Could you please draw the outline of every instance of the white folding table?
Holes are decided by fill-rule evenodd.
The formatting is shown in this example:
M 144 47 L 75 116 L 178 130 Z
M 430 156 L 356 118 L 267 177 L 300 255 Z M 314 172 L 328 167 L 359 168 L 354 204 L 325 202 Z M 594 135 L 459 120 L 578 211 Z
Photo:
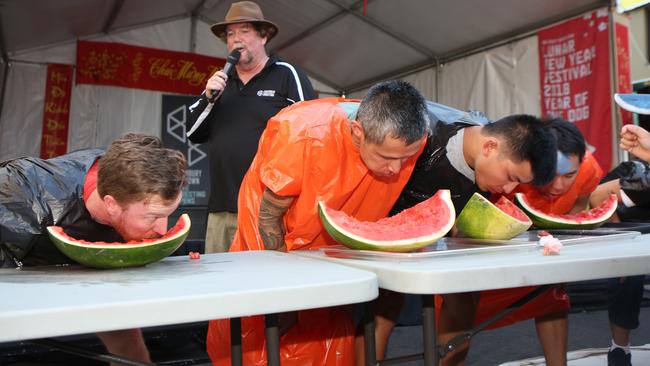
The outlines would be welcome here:
M 4 342 L 125 329 L 267 314 L 364 302 L 374 299 L 378 295 L 377 278 L 373 273 L 340 265 L 274 251 L 257 251 L 201 255 L 200 260 L 190 260 L 188 256 L 172 257 L 143 267 L 111 270 L 100 270 L 77 266 L 28 267 L 21 269 L 0 269 L 0 293 L 4 294 L 0 306 L 0 342 Z M 279 361 L 277 323 L 267 332 L 274 340 L 268 340 L 270 363 Z M 241 348 L 238 355 L 233 352 L 233 363 L 241 361 Z
M 402 293 L 428 295 L 423 297 L 423 331 L 425 340 L 424 355 L 425 365 L 437 365 L 438 353 L 435 334 L 434 311 L 433 294 L 444 294 L 560 283 L 650 273 L 650 235 L 640 235 L 635 238 L 604 240 L 600 238 L 596 241 L 577 244 L 564 247 L 559 255 L 551 256 L 543 256 L 539 248 L 531 247 L 521 247 L 503 250 L 468 251 L 463 254 L 454 254 L 434 256 L 396 255 L 392 258 L 376 256 L 363 259 L 359 257 L 344 258 L 328 255 L 323 251 L 299 251 L 291 253 L 307 257 L 320 259 L 374 272 L 378 277 L 380 288 Z M 374 353 L 366 351 L 366 365 L 375 364 Z M 374 350 L 374 337 L 365 337 L 371 341 L 371 346 Z

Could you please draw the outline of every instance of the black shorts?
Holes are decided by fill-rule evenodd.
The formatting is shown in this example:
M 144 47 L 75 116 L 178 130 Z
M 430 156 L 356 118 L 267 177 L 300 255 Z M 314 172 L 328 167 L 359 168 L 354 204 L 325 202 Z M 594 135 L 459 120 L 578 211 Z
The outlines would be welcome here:
M 627 329 L 636 329 L 639 324 L 640 307 L 643 294 L 643 290 L 645 275 L 616 278 L 609 279 L 608 288 L 608 313 L 610 322 L 620 327 Z

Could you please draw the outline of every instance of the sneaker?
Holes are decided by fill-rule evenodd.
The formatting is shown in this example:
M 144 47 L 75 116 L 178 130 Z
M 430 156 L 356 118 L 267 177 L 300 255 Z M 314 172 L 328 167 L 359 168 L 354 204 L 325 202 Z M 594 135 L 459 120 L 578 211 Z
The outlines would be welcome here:
M 613 350 L 609 350 L 607 358 L 608 362 L 608 366 L 631 366 L 631 353 L 626 354 L 624 350 L 620 348 L 616 348 Z

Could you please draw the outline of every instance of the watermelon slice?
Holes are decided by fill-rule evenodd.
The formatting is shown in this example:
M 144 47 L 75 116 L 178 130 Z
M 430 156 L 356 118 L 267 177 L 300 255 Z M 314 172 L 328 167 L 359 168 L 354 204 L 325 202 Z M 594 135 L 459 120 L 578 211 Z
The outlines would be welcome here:
M 503 195 L 495 205 L 478 193 L 475 192 L 463 209 L 457 219 L 457 228 L 469 237 L 477 239 L 488 239 L 505 240 L 510 239 L 524 232 L 532 225 L 532 221 L 525 213 Z
M 47 228 L 49 236 L 58 249 L 72 260 L 91 267 L 100 268 L 116 268 L 142 266 L 162 259 L 173 253 L 185 240 L 192 225 L 188 214 L 182 214 L 174 227 L 169 230 L 162 238 L 146 239 L 124 243 L 112 242 L 91 242 L 70 237 L 64 232 L 62 227 L 52 225 Z
M 532 219 L 536 227 L 544 229 L 590 229 L 595 228 L 603 224 L 613 215 L 617 208 L 617 197 L 613 194 L 599 206 L 597 207 L 574 214 L 557 215 L 545 213 L 533 207 L 527 200 L 524 194 L 518 192 L 515 196 L 515 201 Z
M 445 235 L 453 227 L 455 213 L 449 190 L 439 190 L 436 194 L 427 200 L 422 202 L 391 217 L 384 218 L 374 222 L 366 222 L 358 220 L 341 211 L 337 211 L 327 207 L 324 202 L 319 202 L 319 213 L 324 226 L 328 233 L 338 242 L 350 248 L 357 249 L 396 252 L 405 252 L 415 250 L 433 243 Z

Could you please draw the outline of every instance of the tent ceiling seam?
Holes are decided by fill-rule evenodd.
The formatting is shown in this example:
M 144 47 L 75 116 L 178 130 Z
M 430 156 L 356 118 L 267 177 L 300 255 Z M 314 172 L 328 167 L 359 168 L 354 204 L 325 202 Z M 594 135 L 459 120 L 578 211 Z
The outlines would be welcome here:
M 310 35 L 316 32 L 347 14 L 350 11 L 345 8 L 338 12 L 334 14 L 328 18 L 315 24 L 299 34 L 278 46 L 272 49 L 272 53 L 276 53 L 296 43 Z M 351 11 L 357 10 L 363 3 L 363 0 L 359 0 L 350 6 Z M 340 9 L 341 5 L 336 4 Z
M 506 44 L 514 42 L 533 36 L 538 31 L 543 28 L 579 15 L 585 12 L 594 10 L 610 4 L 610 0 L 599 0 L 593 3 L 536 23 L 530 26 L 511 31 L 501 35 L 493 37 L 485 41 L 465 47 L 456 51 L 452 51 L 434 60 L 428 60 L 423 62 L 419 62 L 409 66 L 385 73 L 380 76 L 367 79 L 344 87 L 345 93 L 350 93 L 364 89 L 382 80 L 403 77 L 430 67 L 447 63 L 496 48 Z
M 437 67 L 440 63 L 440 61 L 436 59 L 429 59 L 395 70 L 388 72 L 376 77 L 370 78 L 354 84 L 352 84 L 344 88 L 345 92 L 348 94 L 365 89 L 381 81 L 391 79 L 396 79 L 433 67 Z
M 300 41 L 310 35 L 316 32 L 340 18 L 347 13 L 343 12 L 337 13 L 302 32 L 276 47 L 271 50 L 271 53 L 277 53 L 290 46 Z
M 191 14 L 193 18 L 195 18 L 199 15 L 201 10 L 204 6 L 207 1 L 208 0 L 202 0 L 197 3 L 197 5 L 191 10 Z
M 329 79 L 323 76 L 322 75 L 302 66 L 299 67 L 304 70 L 308 75 L 308 76 L 313 78 L 319 81 L 336 90 L 341 94 L 342 90 L 341 86 L 333 82 Z M 290 61 L 292 60 L 287 60 Z
M 6 42 L 4 32 L 4 27 L 2 21 L 2 17 L 0 17 L 0 57 L 3 61 L 6 65 L 7 64 L 9 60 L 8 58 L 8 54 L 6 46 Z
M 339 7 L 348 14 L 349 14 L 366 23 L 379 30 L 385 34 L 391 37 L 417 51 L 430 59 L 437 57 L 429 49 L 423 46 L 406 36 L 398 33 L 387 26 L 371 17 L 359 14 L 359 13 L 345 7 L 344 5 L 340 4 L 338 0 L 326 0 L 329 2 Z M 354 5 L 361 3 L 361 0 Z
M 79 39 L 86 40 L 90 40 L 108 35 L 120 33 L 136 29 L 143 28 L 176 20 L 184 19 L 191 17 L 186 13 L 178 15 L 175 15 L 165 18 L 158 19 L 150 21 L 122 27 L 112 29 L 107 33 L 95 33 L 74 39 L 70 39 L 57 42 L 54 42 L 38 46 L 21 49 L 18 49 L 8 52 L 8 54 L 16 54 L 26 50 L 30 51 L 35 51 L 49 48 L 60 45 L 64 45 L 72 43 L 76 43 Z
M 446 63 L 494 48 L 532 36 L 543 28 L 579 15 L 588 11 L 592 11 L 603 6 L 609 6 L 610 0 L 599 0 L 595 2 L 579 8 L 541 21 L 528 26 L 517 29 L 488 39 L 456 50 L 451 51 L 441 57 L 441 62 Z
M 102 28 L 102 33 L 106 34 L 114 23 L 124 4 L 124 0 L 116 0 L 111 8 L 109 15 L 106 20 Z

